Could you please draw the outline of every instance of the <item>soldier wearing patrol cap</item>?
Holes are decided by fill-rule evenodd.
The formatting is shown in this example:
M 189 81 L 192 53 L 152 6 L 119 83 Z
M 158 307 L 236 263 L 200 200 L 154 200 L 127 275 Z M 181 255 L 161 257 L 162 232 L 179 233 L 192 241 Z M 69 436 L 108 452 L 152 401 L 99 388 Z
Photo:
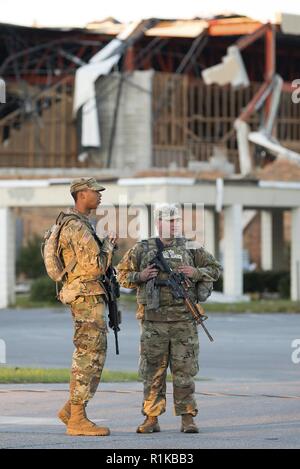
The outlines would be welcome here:
M 69 210 L 70 219 L 62 228 L 59 240 L 62 258 L 65 266 L 75 259 L 75 266 L 68 274 L 60 293 L 60 300 L 65 304 L 70 305 L 75 328 L 74 341 L 75 349 L 72 362 L 70 390 L 70 399 L 59 412 L 58 416 L 67 426 L 67 434 L 75 436 L 80 435 L 103 436 L 110 435 L 108 427 L 98 427 L 86 417 L 85 408 L 88 402 L 94 395 L 99 383 L 106 356 L 107 344 L 107 329 L 105 317 L 105 290 L 101 282 L 101 278 L 110 264 L 116 239 L 115 234 L 111 232 L 102 242 L 98 239 L 88 218 L 91 210 L 96 208 L 101 202 L 101 192 L 106 189 L 93 178 L 81 178 L 73 181 L 70 188 L 71 194 L 75 202 L 75 207 Z
M 174 298 L 168 286 L 163 285 L 168 276 L 167 273 L 159 271 L 150 263 L 157 253 L 157 246 L 155 238 L 139 242 L 125 254 L 117 267 L 119 284 L 127 288 L 137 288 L 137 318 L 141 320 L 140 364 L 139 371 L 144 383 L 144 395 L 142 412 L 147 418 L 137 429 L 138 433 L 160 432 L 158 417 L 166 410 L 166 378 L 169 365 L 173 380 L 174 414 L 182 417 L 181 431 L 188 433 L 197 433 L 199 429 L 193 419 L 198 411 L 194 395 L 194 377 L 198 372 L 198 356 L 199 348 L 197 327 L 183 300 Z M 189 295 L 193 302 L 205 301 L 211 292 L 213 282 L 217 280 L 220 274 L 221 266 L 204 248 L 188 249 L 184 238 L 177 235 L 182 220 L 177 205 L 164 205 L 155 210 L 155 218 L 159 236 L 163 244 L 162 254 L 172 269 L 185 274 L 191 281 Z

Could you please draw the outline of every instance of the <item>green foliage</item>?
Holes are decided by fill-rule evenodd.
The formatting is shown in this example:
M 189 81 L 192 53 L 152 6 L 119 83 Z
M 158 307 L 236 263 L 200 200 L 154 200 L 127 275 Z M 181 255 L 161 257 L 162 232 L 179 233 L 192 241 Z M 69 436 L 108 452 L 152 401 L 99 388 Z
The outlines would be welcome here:
M 279 293 L 281 298 L 290 298 L 290 273 L 286 271 L 257 271 L 253 272 L 244 272 L 244 293 Z M 214 291 L 223 291 L 223 277 L 221 276 L 218 281 L 214 285 Z
M 291 273 L 286 274 L 286 275 L 281 277 L 278 284 L 278 289 L 281 298 L 286 298 L 286 299 L 290 298 L 291 283 L 290 274 Z
M 43 260 L 41 254 L 41 244 L 42 240 L 39 236 L 35 235 L 32 239 L 29 240 L 27 245 L 21 248 L 17 258 L 17 275 L 23 274 L 27 278 L 34 279 L 38 278 L 42 276 L 46 273 Z
M 31 286 L 30 295 L 30 300 L 32 301 L 39 302 L 43 301 L 44 302 L 57 303 L 56 292 L 56 285 L 49 277 L 45 276 L 34 281 Z
M 289 272 L 281 271 L 264 271 L 260 272 L 248 272 L 244 274 L 244 292 L 249 293 L 276 293 L 280 292 L 279 286 L 281 281 L 286 283 L 289 276 Z

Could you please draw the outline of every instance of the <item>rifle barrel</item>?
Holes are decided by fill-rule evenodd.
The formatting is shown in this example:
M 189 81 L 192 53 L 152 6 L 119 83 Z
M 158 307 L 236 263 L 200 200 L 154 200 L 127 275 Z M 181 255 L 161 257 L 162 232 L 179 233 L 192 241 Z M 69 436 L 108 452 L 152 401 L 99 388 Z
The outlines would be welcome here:
M 119 347 L 118 340 L 117 329 L 114 329 L 115 341 L 116 354 L 119 355 Z
M 208 331 L 206 327 L 203 323 L 204 322 L 203 319 L 197 309 L 194 308 L 194 306 L 188 298 L 185 298 L 185 302 L 192 314 L 197 324 L 199 324 L 203 329 L 211 342 L 215 341 Z
M 213 338 L 208 331 L 206 327 L 203 323 L 203 321 L 201 321 L 200 324 L 201 326 L 204 330 L 210 341 L 213 342 L 214 340 Z

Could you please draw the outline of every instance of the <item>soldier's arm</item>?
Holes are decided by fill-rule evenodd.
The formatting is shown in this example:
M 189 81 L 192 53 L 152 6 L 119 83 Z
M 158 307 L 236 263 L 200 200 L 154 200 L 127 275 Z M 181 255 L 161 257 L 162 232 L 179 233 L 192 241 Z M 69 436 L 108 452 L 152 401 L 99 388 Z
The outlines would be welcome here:
M 116 268 L 117 272 L 117 278 L 120 285 L 126 288 L 137 288 L 141 282 L 140 277 L 140 266 L 138 265 L 139 261 L 139 254 L 141 249 L 138 243 L 135 246 L 127 251 L 119 263 Z
M 99 251 L 93 236 L 85 225 L 77 221 L 71 221 L 63 230 L 63 239 L 68 242 L 70 246 L 73 250 L 76 257 L 77 261 L 81 268 L 85 269 L 90 275 L 99 276 L 104 274 L 111 262 L 113 249 L 113 244 L 107 239 L 105 239 L 99 253 Z
M 200 248 L 195 251 L 194 259 L 195 263 L 195 267 L 196 269 L 193 275 L 193 281 L 197 282 L 202 281 L 213 281 L 213 282 L 217 281 L 221 273 L 222 269 L 221 264 L 214 258 L 215 257 L 203 248 Z

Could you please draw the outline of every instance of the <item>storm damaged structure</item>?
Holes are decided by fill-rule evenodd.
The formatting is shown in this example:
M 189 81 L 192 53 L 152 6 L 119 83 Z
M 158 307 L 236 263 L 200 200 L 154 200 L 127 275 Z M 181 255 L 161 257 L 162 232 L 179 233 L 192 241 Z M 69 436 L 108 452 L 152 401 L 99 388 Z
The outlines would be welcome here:
M 252 143 L 251 164 L 241 168 L 235 122 L 239 117 L 249 125 L 250 131 L 256 131 L 270 108 L 271 95 L 275 85 L 272 81 L 275 75 L 281 77 L 280 101 L 272 131 L 280 143 L 288 149 L 300 153 L 300 108 L 291 101 L 292 83 L 300 74 L 299 47 L 300 36 L 283 32 L 280 24 L 268 26 L 246 17 L 222 17 L 209 20 L 146 20 L 129 26 L 121 24 L 112 19 L 93 23 L 83 30 L 32 28 L 0 24 L 1 45 L 0 52 L 1 61 L 0 74 L 7 84 L 7 103 L 0 109 L 0 168 L 70 168 L 91 167 L 121 169 L 129 174 L 133 171 L 154 168 L 177 168 L 204 169 L 212 157 L 212 165 L 224 164 L 225 171 L 244 174 L 266 162 L 272 153 L 261 149 L 260 141 Z M 228 51 L 237 43 L 246 81 L 230 83 L 230 78 L 219 84 L 208 78 L 208 70 L 227 59 Z M 98 129 L 87 124 L 90 139 L 85 142 L 81 132 L 85 119 L 96 113 Z M 75 89 L 75 75 L 85 68 L 84 80 Z M 86 82 L 91 81 L 94 94 L 87 90 Z
M 120 196 L 126 196 L 129 204 L 141 201 L 149 207 L 155 201 L 189 203 L 201 202 L 205 204 L 206 248 L 218 257 L 221 251 L 224 268 L 224 293 L 234 299 L 243 298 L 243 277 L 245 246 L 253 263 L 262 270 L 291 270 L 291 299 L 300 300 L 300 200 L 299 196 L 300 184 L 300 86 L 296 79 L 300 77 L 300 19 L 283 15 L 279 24 L 263 24 L 250 18 L 233 15 L 211 19 L 175 20 L 151 19 L 128 25 L 122 24 L 113 19 L 91 23 L 84 29 L 29 28 L 0 24 L 0 76 L 6 83 L 6 103 L 0 106 L 0 223 L 3 228 L 0 238 L 0 278 L 3 288 L 0 298 L 0 307 L 11 303 L 14 293 L 14 258 L 6 254 L 13 251 L 15 209 L 20 206 L 25 210 L 39 207 L 45 218 L 46 208 L 56 211 L 71 204 L 68 188 L 69 179 L 79 175 L 90 175 L 104 181 L 108 187 L 106 204 L 118 205 Z M 145 216 L 141 215 L 142 236 L 147 236 Z M 282 256 L 288 243 L 290 250 L 289 258 Z

